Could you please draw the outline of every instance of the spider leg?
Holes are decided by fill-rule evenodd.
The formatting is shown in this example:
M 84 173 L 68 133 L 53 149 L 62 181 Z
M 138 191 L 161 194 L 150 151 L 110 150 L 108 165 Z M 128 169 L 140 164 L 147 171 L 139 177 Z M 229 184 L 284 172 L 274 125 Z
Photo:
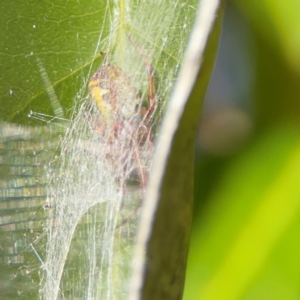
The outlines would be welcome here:
M 150 120 L 156 108 L 156 104 L 154 86 L 154 71 L 152 66 L 148 59 L 142 53 L 141 55 L 144 60 L 146 67 L 148 79 L 148 107 L 142 107 L 141 112 L 142 117 L 143 115 L 143 122 L 146 127 L 150 130 Z
M 142 110 L 142 114 L 144 117 L 145 121 L 148 125 L 149 120 L 154 112 L 156 107 L 155 95 L 154 86 L 154 71 L 152 66 L 148 58 L 142 51 L 139 46 L 133 39 L 131 36 L 128 36 L 129 41 L 133 44 L 137 51 L 140 57 L 143 59 L 146 66 L 148 77 L 148 108 L 144 109 L 143 107 Z
M 140 151 L 138 143 L 134 143 L 134 154 L 138 169 L 139 176 L 140 180 L 140 184 L 142 191 L 142 196 L 140 200 L 139 198 L 139 202 L 131 213 L 119 223 L 116 225 L 115 229 L 119 229 L 120 228 L 130 221 L 138 212 L 142 204 L 142 199 L 144 196 L 146 192 L 146 188 L 148 179 L 148 176 L 144 166 L 143 167 L 141 156 L 141 151 Z M 124 204 L 124 199 L 122 199 L 122 207 Z M 126 183 L 125 185 L 125 190 L 126 188 Z
M 148 76 L 148 109 L 146 114 L 146 118 L 149 119 L 152 115 L 155 110 L 156 106 L 155 96 L 154 87 L 154 73 L 152 65 L 147 61 L 146 60 L 146 65 Z

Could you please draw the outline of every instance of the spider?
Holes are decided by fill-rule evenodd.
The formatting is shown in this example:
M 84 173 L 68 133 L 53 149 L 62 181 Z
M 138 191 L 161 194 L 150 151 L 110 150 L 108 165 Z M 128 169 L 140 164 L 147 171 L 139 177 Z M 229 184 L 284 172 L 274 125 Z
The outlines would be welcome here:
M 125 74 L 123 70 L 115 65 L 108 63 L 105 55 L 101 53 L 104 59 L 103 63 L 90 79 L 89 84 L 89 93 L 99 112 L 99 117 L 93 121 L 93 125 L 94 131 L 101 136 L 105 144 L 106 158 L 113 166 L 117 179 L 120 183 L 124 195 L 126 187 L 126 183 L 135 173 L 138 177 L 139 185 L 144 193 L 146 188 L 148 175 L 146 169 L 145 152 L 151 155 L 153 151 L 153 134 L 151 128 L 151 119 L 156 107 L 156 103 L 154 91 L 154 78 L 152 66 L 144 56 L 148 79 L 148 97 L 146 105 L 143 104 L 138 92 L 129 77 Z M 132 213 L 132 214 L 117 225 L 117 229 L 129 221 L 136 214 L 141 202 Z M 121 210 L 124 204 L 124 197 L 120 207 Z

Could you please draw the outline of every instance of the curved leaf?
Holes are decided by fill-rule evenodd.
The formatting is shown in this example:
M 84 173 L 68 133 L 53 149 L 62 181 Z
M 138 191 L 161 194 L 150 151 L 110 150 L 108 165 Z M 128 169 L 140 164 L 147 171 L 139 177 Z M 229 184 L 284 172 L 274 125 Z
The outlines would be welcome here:
M 133 280 L 133 290 L 130 299 L 182 299 L 186 264 L 192 216 L 193 196 L 193 173 L 194 153 L 197 123 L 206 89 L 214 64 L 219 38 L 223 7 L 218 1 L 201 1 L 198 17 L 195 23 L 181 71 L 166 113 L 159 140 L 145 204 L 143 210 L 138 244 L 136 248 L 136 269 Z

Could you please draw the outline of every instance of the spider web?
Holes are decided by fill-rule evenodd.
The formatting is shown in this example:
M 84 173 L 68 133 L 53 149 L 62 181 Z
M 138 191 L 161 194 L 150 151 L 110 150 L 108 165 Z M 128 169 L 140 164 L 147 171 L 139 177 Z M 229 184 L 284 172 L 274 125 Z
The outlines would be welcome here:
M 133 160 L 135 147 L 130 148 L 126 142 L 117 148 L 119 152 L 114 162 L 107 158 L 107 144 L 93 127 L 93 123 L 100 116 L 96 106 L 92 104 L 86 90 L 87 83 L 94 72 L 94 67 L 90 68 L 87 75 L 79 75 L 83 85 L 76 94 L 70 114 L 70 120 L 64 120 L 63 111 L 52 87 L 42 60 L 36 62 L 42 80 L 54 111 L 54 116 L 47 116 L 33 111 L 30 117 L 42 120 L 39 127 L 26 127 L 5 123 L 1 125 L 2 132 L 1 147 L 3 175 L 1 182 L 2 215 L 0 220 L 1 237 L 5 242 L 2 252 L 3 264 L 10 277 L 8 291 L 3 299 L 93 299 L 127 299 L 128 285 L 131 274 L 131 266 L 134 258 L 132 254 L 138 222 L 138 211 L 142 202 L 143 190 L 138 180 L 129 180 L 137 167 L 137 163 L 126 164 L 130 166 L 124 173 L 124 159 Z M 196 11 L 196 1 L 115 1 L 115 6 L 108 2 L 105 11 L 105 17 L 110 20 L 111 28 L 107 36 L 103 27 L 99 30 L 93 58 L 97 61 L 100 50 L 107 49 L 107 61 L 119 67 L 130 79 L 139 93 L 139 97 L 145 102 L 148 96 L 148 80 L 144 65 L 149 61 L 155 71 L 155 98 L 158 106 L 151 120 L 153 135 L 157 136 L 160 121 L 177 75 L 181 60 Z M 153 152 L 149 144 L 145 143 L 140 148 L 140 160 L 146 174 L 150 172 Z

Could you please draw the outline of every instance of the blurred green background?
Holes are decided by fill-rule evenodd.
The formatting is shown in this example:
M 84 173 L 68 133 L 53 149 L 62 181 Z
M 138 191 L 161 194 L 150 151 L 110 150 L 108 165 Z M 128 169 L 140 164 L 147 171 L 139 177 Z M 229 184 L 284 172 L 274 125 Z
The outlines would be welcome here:
M 299 239 L 300 225 L 300 136 L 299 132 L 300 92 L 300 0 L 281 1 L 277 0 L 247 1 L 228 1 L 223 22 L 223 28 L 217 62 L 204 105 L 199 131 L 195 173 L 195 212 L 186 283 L 184 300 L 197 299 L 209 300 L 258 299 L 300 299 L 300 243 Z

